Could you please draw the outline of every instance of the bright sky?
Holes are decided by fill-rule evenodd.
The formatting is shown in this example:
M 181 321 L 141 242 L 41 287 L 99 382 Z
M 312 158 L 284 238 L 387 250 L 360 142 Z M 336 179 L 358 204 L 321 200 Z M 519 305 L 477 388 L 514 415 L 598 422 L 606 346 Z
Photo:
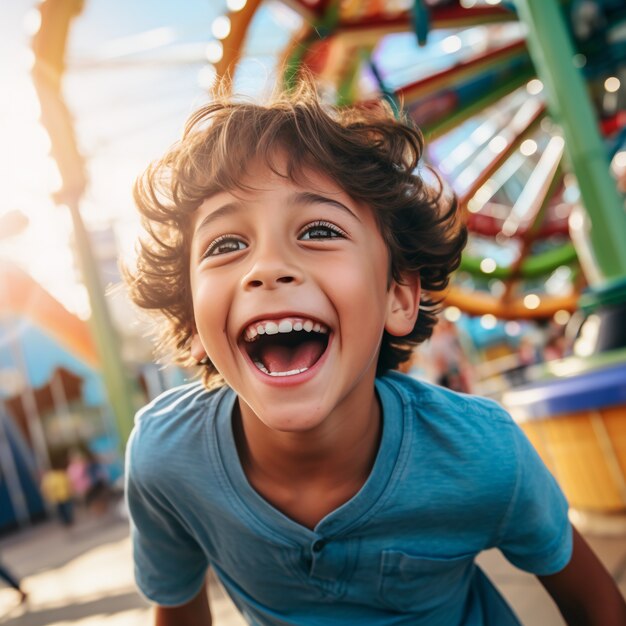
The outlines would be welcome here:
M 186 0 L 182 2 L 155 2 L 151 0 L 86 0 L 83 12 L 73 22 L 69 40 L 64 90 L 67 103 L 73 115 L 80 148 L 87 161 L 90 185 L 80 208 L 84 220 L 90 229 L 112 227 L 124 256 L 131 253 L 138 229 L 131 193 L 132 183 L 138 174 L 178 138 L 187 115 L 207 97 L 200 78 L 207 69 L 205 51 L 214 18 L 226 12 L 226 0 Z M 30 218 L 30 225 L 22 234 L 0 241 L 0 261 L 8 259 L 21 266 L 71 310 L 86 318 L 89 310 L 86 292 L 80 282 L 71 247 L 71 223 L 66 208 L 55 206 L 49 197 L 60 181 L 56 166 L 49 155 L 49 138 L 38 122 L 39 107 L 29 73 L 33 57 L 29 47 L 31 36 L 38 26 L 35 0 L 6 0 L 0 4 L 0 84 L 3 95 L 0 101 L 0 216 L 17 208 Z M 275 6 L 272 19 L 294 19 Z M 286 27 L 283 40 L 290 34 Z
M 131 256 L 138 230 L 137 218 L 131 195 L 133 181 L 143 169 L 177 139 L 188 115 L 208 96 L 202 79 L 212 69 L 206 58 L 214 19 L 227 13 L 226 0 L 187 0 L 180 2 L 145 0 L 86 0 L 82 14 L 73 20 L 68 44 L 67 69 L 64 79 L 65 99 L 74 118 L 79 147 L 86 160 L 90 183 L 80 209 L 88 229 L 112 229 L 123 257 Z M 5 0 L 0 3 L 0 151 L 0 216 L 16 209 L 28 216 L 31 225 L 21 234 L 0 241 L 0 260 L 9 259 L 25 269 L 69 309 L 86 318 L 89 313 L 87 292 L 82 285 L 72 249 L 72 227 L 67 209 L 55 206 L 49 196 L 61 183 L 57 169 L 49 154 L 50 141 L 38 121 L 39 107 L 29 73 L 33 58 L 29 42 L 38 25 L 37 0 Z M 282 1 L 266 0 L 256 15 L 248 35 L 245 59 L 240 63 L 235 86 L 237 92 L 257 93 L 271 81 L 271 69 L 293 32 L 300 27 L 300 19 Z M 461 40 L 444 32 L 433 33 L 429 56 L 416 45 L 413 36 L 391 38 L 385 43 L 384 68 L 389 75 L 400 72 L 393 63 L 424 69 L 430 63 L 449 63 Z M 479 40 L 486 38 L 476 29 Z M 454 49 L 445 49 L 452 41 Z

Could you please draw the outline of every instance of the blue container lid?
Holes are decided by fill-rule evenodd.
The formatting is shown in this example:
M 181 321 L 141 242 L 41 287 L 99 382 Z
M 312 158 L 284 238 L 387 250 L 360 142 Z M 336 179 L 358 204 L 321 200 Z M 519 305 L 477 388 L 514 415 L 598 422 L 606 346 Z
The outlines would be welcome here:
M 626 419 L 626 362 L 609 368 L 588 372 L 570 377 L 544 381 L 527 385 L 504 394 L 502 402 L 518 421 L 525 421 L 550 417 L 606 407 L 624 405 Z

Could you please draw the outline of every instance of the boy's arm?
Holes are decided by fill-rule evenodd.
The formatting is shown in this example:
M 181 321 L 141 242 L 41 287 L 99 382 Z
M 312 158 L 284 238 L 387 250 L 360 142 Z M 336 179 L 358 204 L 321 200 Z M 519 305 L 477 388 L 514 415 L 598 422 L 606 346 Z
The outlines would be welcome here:
M 568 626 L 624 626 L 626 622 L 626 603 L 612 578 L 586 542 L 574 528 L 573 530 L 573 552 L 569 563 L 564 569 L 554 575 L 538 576 L 539 580 L 555 601 Z
M 198 595 L 184 605 L 173 607 L 167 607 L 157 606 L 155 610 L 155 617 L 154 626 L 212 626 L 212 619 L 208 601 L 207 588 L 206 583 L 202 588 Z

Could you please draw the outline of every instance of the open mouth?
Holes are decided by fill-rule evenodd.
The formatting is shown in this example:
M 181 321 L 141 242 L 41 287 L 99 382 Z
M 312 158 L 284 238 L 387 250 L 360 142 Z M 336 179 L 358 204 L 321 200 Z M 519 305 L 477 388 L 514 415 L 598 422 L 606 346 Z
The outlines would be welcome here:
M 329 341 L 329 328 L 320 322 L 305 318 L 288 317 L 269 321 L 257 321 L 246 327 L 243 334 L 243 347 L 253 363 L 262 372 L 270 376 L 291 376 L 305 372 L 319 360 L 327 348 Z

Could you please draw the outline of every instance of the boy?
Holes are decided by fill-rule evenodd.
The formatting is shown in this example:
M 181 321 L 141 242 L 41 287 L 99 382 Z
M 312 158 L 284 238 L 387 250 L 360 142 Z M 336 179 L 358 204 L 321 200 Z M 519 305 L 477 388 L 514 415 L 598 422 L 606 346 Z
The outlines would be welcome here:
M 210 565 L 249 624 L 259 625 L 405 624 L 435 626 L 519 624 L 511 610 L 473 561 L 479 551 L 496 546 L 516 565 L 537 574 L 571 624 L 626 624 L 624 603 L 608 574 L 568 522 L 566 502 L 554 481 L 510 417 L 493 402 L 458 394 L 392 373 L 431 332 L 437 311 L 437 298 L 457 265 L 466 237 L 453 200 L 429 188 L 415 172 L 423 147 L 420 131 L 396 120 L 382 104 L 337 110 L 322 105 L 309 85 L 277 98 L 266 107 L 218 100 L 191 116 L 181 142 L 142 176 L 134 191 L 147 230 L 130 287 L 136 303 L 167 316 L 163 344 L 175 348 L 182 362 L 202 364 L 204 385 L 192 384 L 165 393 L 139 413 L 128 449 L 128 500 L 132 519 L 136 576 L 141 591 L 156 604 L 157 626 L 211 624 L 204 577 Z

